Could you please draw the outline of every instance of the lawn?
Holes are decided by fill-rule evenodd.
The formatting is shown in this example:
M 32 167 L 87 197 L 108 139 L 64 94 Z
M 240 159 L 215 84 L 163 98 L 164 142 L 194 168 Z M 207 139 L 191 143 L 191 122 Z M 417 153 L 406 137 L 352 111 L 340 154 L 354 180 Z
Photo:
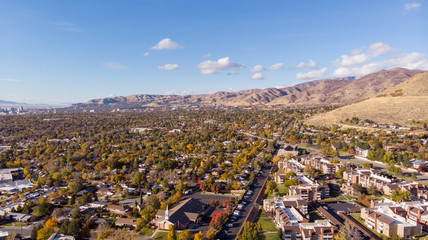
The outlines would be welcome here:
M 279 196 L 283 196 L 287 194 L 288 194 L 289 190 L 285 185 L 281 184 L 279 185 L 278 186 L 278 194 Z
M 153 234 L 154 230 L 155 229 L 149 228 L 142 228 L 140 231 L 141 234 L 147 236 L 151 236 Z
M 313 210 L 308 213 L 309 215 L 309 220 L 310 222 L 314 222 L 316 220 L 324 219 L 318 212 L 318 211 L 314 209 L 315 210 Z
M 167 238 L 168 232 L 157 232 L 155 236 L 154 235 L 154 239 L 159 240 L 166 240 Z
M 278 230 L 275 225 L 273 221 L 268 217 L 265 217 L 261 216 L 258 220 L 259 223 L 261 223 L 262 227 L 263 230 L 266 231 L 270 232 L 272 231 L 276 231 Z
M 20 222 L 15 222 L 13 223 L 9 223 L 2 225 L 0 225 L 2 227 L 24 227 L 30 225 L 30 223 Z
M 281 239 L 278 235 L 278 233 L 266 233 L 268 234 L 263 234 L 265 235 L 265 239 L 268 240 L 281 240 Z
M 350 216 L 356 220 L 364 226 L 366 226 L 364 221 L 361 217 L 359 213 L 353 213 L 355 214 L 350 214 Z M 390 238 L 383 234 L 379 233 L 374 230 L 367 227 L 365 227 L 375 234 L 381 238 L 386 240 Z

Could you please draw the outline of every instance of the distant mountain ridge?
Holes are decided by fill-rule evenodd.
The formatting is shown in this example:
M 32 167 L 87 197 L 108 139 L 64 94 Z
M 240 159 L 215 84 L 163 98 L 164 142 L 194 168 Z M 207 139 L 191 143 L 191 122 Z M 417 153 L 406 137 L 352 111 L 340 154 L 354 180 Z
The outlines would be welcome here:
M 159 95 L 141 94 L 126 96 L 111 97 L 91 100 L 85 103 L 74 104 L 73 107 L 91 107 L 95 108 L 101 106 L 120 107 L 175 107 L 195 105 L 204 105 L 221 104 L 227 106 L 255 106 L 259 105 L 276 106 L 288 106 L 292 107 L 307 106 L 317 106 L 340 105 L 355 103 L 374 96 L 384 90 L 395 86 L 410 77 L 422 71 L 419 70 L 410 70 L 402 68 L 396 68 L 388 70 L 383 70 L 357 79 L 351 78 L 331 78 L 306 82 L 289 87 L 246 90 L 235 92 L 218 92 L 211 94 L 189 95 Z
M 0 105 L 27 105 L 24 103 L 20 103 L 11 101 L 1 100 L 0 101 Z

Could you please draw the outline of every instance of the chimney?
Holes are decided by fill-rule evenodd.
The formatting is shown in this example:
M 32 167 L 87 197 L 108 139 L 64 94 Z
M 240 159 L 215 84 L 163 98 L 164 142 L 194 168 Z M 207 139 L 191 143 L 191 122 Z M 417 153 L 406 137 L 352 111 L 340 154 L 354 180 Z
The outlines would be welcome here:
M 394 213 L 397 214 L 397 207 L 394 207 Z
M 332 239 L 334 239 L 334 229 L 335 228 L 331 227 L 331 231 Z
M 324 235 L 324 229 L 325 228 L 321 227 L 321 235 L 319 239 L 323 239 Z
M 420 222 L 421 218 L 421 210 L 418 209 L 418 215 L 417 222 Z
M 410 215 L 410 206 L 408 206 L 407 209 L 407 215 Z
M 374 227 L 376 231 L 377 227 L 377 213 L 374 212 L 374 217 L 375 227 Z
M 375 202 L 372 198 L 370 205 L 370 208 L 374 208 L 375 206 Z

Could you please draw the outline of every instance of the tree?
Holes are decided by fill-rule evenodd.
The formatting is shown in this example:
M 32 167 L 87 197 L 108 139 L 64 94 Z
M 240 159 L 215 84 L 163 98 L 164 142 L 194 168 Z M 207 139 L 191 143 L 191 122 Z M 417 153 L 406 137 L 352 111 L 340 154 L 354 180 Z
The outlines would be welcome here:
M 78 237 L 79 236 L 80 228 L 79 224 L 76 220 L 72 220 L 68 226 L 68 231 L 67 229 L 68 234 L 74 236 L 74 237 Z
M 41 223 L 39 223 L 33 227 L 31 233 L 31 238 L 32 240 L 36 240 L 37 238 L 37 232 L 44 227 L 43 226 Z
M 416 180 L 417 178 L 416 173 L 412 172 L 411 174 L 411 178 L 412 180 Z
M 343 178 L 343 172 L 347 171 L 346 170 L 346 167 L 342 167 L 344 166 L 340 167 L 339 169 L 335 174 L 337 178 Z
M 189 240 L 193 238 L 193 236 L 192 232 L 186 229 L 187 230 L 182 231 L 179 235 L 178 240 Z
M 68 188 L 71 194 L 75 194 L 80 191 L 83 186 L 81 181 L 78 179 L 76 179 L 68 185 Z
M 159 209 L 161 204 L 160 204 L 159 200 L 155 195 L 151 195 L 146 198 L 146 206 L 155 210 Z
M 17 233 L 15 232 L 10 233 L 7 237 L 6 240 L 15 240 L 22 239 L 17 237 Z
M 47 220 L 45 224 L 46 227 L 53 228 L 58 227 L 58 222 L 56 218 L 51 218 Z
M 211 240 L 214 240 L 216 236 L 216 232 L 212 229 L 209 229 L 207 232 L 207 238 Z
M 222 227 L 225 222 L 226 222 L 227 218 L 227 214 L 225 212 L 217 211 L 212 214 L 212 218 L 210 223 L 210 227 L 216 230 L 221 230 Z
M 345 221 L 345 224 L 340 227 L 338 232 L 334 237 L 335 240 L 358 240 L 363 239 L 363 236 L 360 230 L 357 229 L 357 228 Z
M 35 239 L 40 240 L 47 240 L 54 232 L 53 228 L 46 227 L 44 228 L 43 228 L 39 230 L 38 230 L 37 234 L 37 238 Z
M 219 204 L 219 201 L 214 199 L 212 200 L 211 200 L 209 204 L 212 208 L 216 208 Z
M 262 227 L 260 223 L 257 223 L 245 222 L 243 231 L 241 235 L 239 235 L 238 239 L 241 240 L 264 240 L 265 238 Z
M 372 168 L 372 164 L 368 163 L 364 163 L 362 166 L 365 168 Z
M 360 194 L 362 192 L 363 188 L 361 184 L 353 184 L 352 187 L 355 193 Z
M 195 233 L 194 240 L 205 240 L 205 237 L 203 233 L 201 232 L 203 231 L 199 231 L 196 235 Z
M 278 187 L 276 182 L 273 180 L 271 180 L 267 182 L 266 187 L 265 194 L 269 195 L 273 193 L 278 191 Z
M 304 168 L 304 173 L 305 173 L 314 179 L 318 177 L 318 175 L 319 175 L 317 170 L 310 165 L 306 165 L 305 170 Z
M 367 192 L 371 195 L 375 195 L 377 191 L 376 186 L 377 185 L 373 184 L 372 185 L 371 184 L 367 190 Z
M 286 173 L 286 178 L 289 179 L 292 177 L 298 176 L 297 175 L 295 172 L 291 171 L 290 171 Z
M 73 215 L 71 215 L 73 219 L 75 219 L 79 218 L 81 214 L 79 206 L 77 206 L 73 209 L 72 214 Z
M 411 194 L 411 193 L 406 190 L 395 189 L 392 193 L 391 195 L 391 199 L 394 201 L 399 203 L 406 200 L 410 200 L 412 195 Z
M 167 237 L 168 240 L 177 240 L 177 233 L 175 228 L 175 224 L 174 226 L 173 224 L 169 226 L 169 231 Z

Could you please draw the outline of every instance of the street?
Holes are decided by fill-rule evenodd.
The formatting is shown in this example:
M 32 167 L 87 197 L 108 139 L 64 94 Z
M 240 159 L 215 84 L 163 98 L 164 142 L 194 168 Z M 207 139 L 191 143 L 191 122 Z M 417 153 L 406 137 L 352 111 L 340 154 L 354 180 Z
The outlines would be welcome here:
M 248 198 L 250 199 L 242 200 L 247 202 L 247 203 L 242 209 L 236 221 L 232 222 L 230 221 L 227 223 L 233 223 L 233 227 L 228 228 L 230 227 L 225 226 L 223 230 L 226 234 L 226 238 L 224 239 L 229 239 L 231 240 L 236 238 L 239 231 L 244 223 L 244 222 L 253 206 L 256 206 L 255 201 L 259 193 L 260 192 L 264 182 L 268 177 L 270 172 L 271 166 L 267 167 L 266 165 L 260 172 L 260 179 L 256 179 L 250 189 L 253 191 L 252 195 Z

